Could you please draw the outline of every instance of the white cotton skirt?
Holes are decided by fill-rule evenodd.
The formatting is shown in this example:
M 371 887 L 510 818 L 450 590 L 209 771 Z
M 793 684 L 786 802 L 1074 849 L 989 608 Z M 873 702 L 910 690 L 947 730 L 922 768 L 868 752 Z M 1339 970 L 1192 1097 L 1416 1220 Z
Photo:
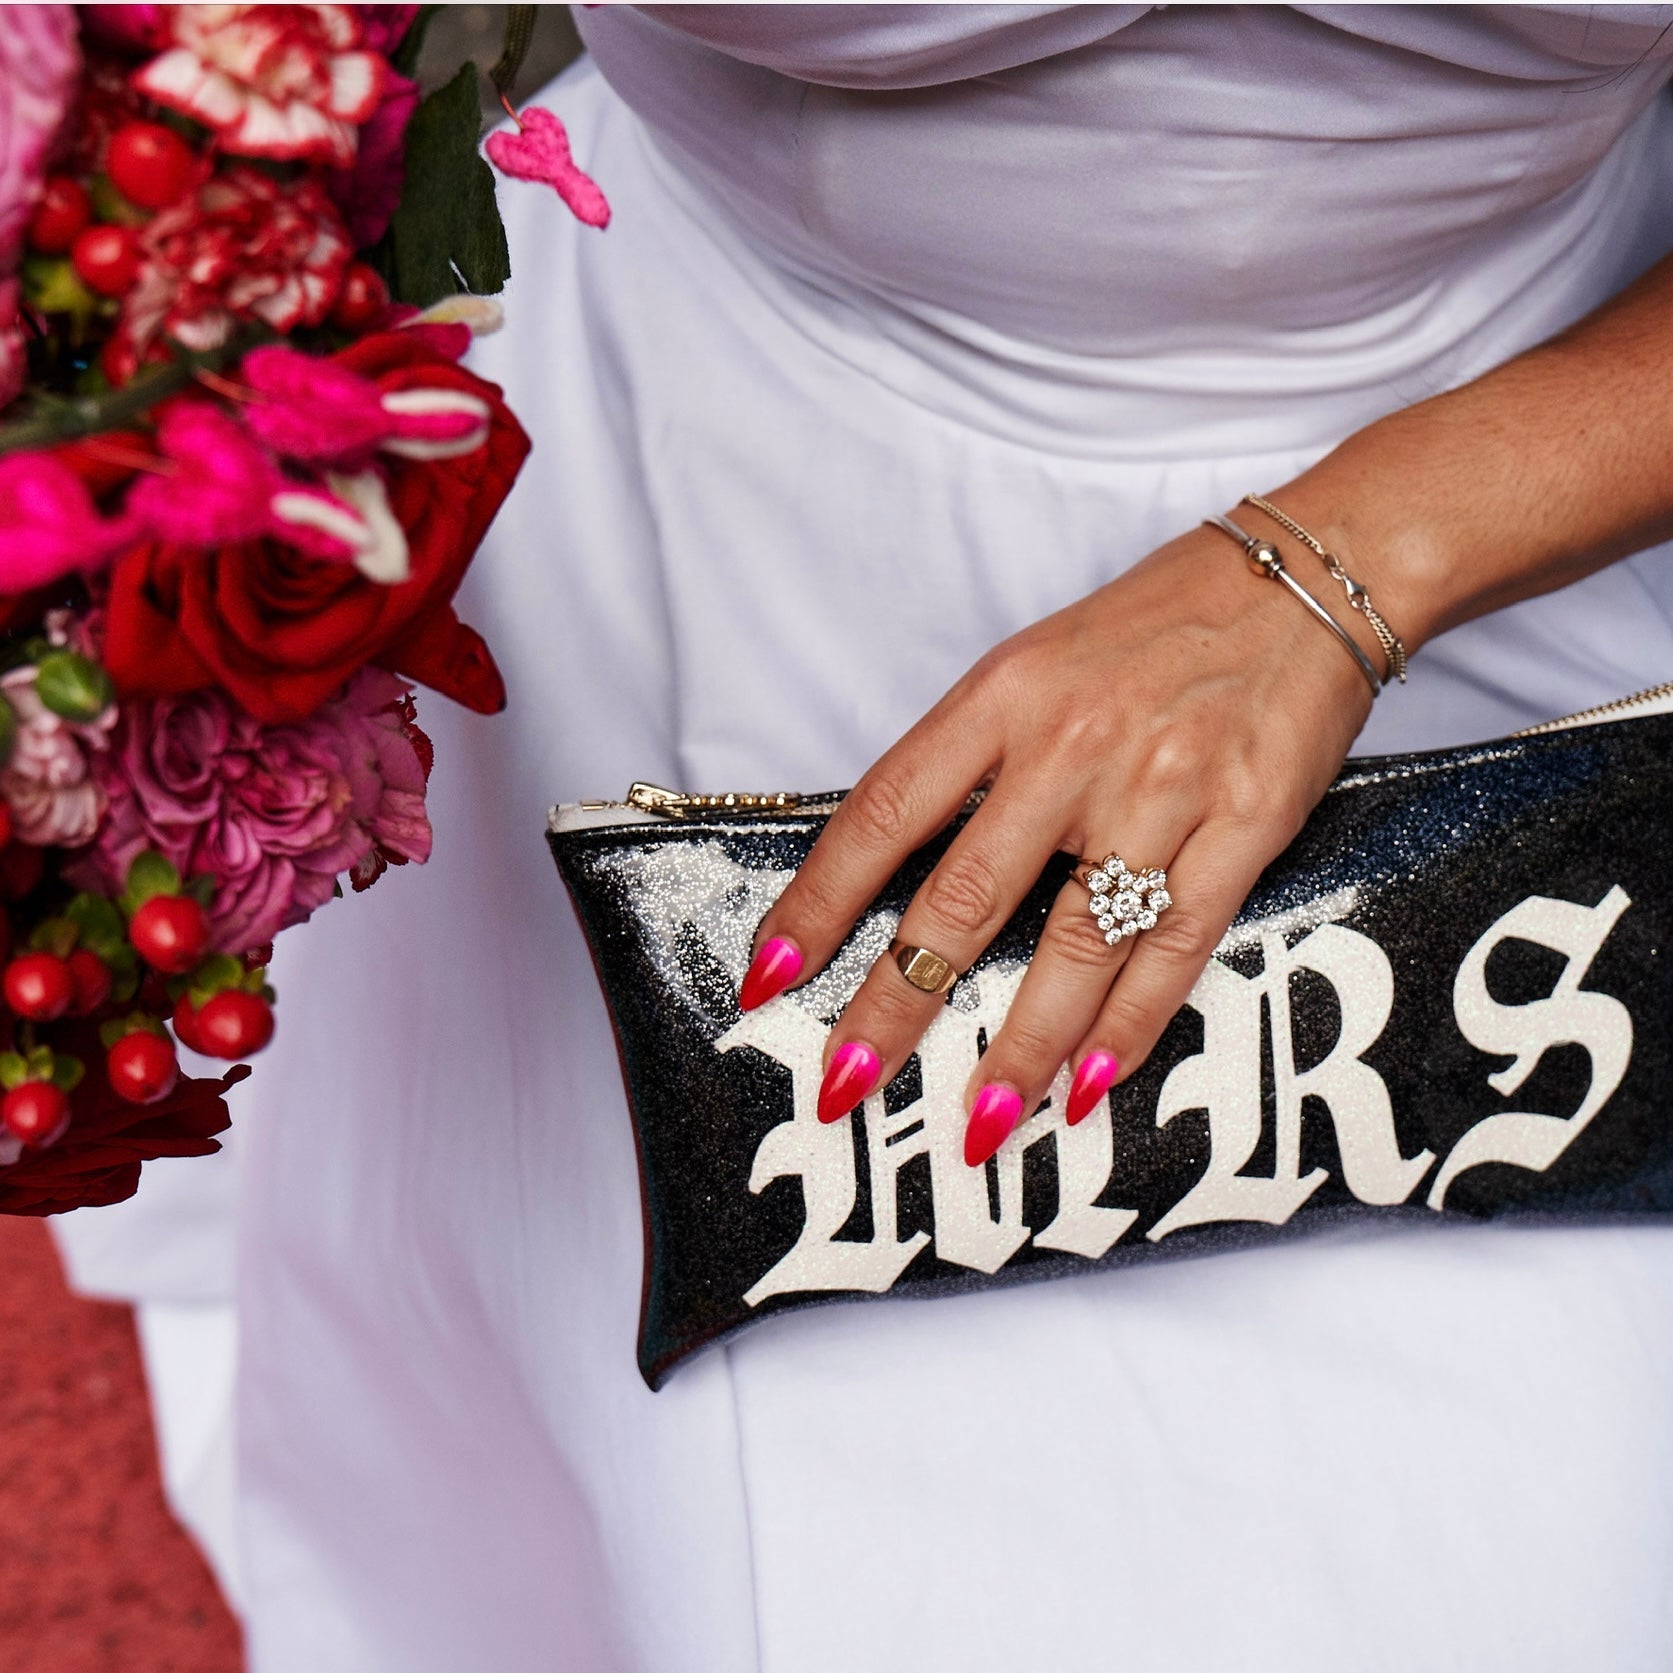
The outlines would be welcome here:
M 1284 479 L 1404 394 L 1385 365 L 1290 369 L 1269 406 L 1249 399 L 1250 366 L 1089 366 L 955 333 L 772 259 L 732 229 L 585 66 L 551 98 L 616 208 L 607 234 L 580 229 L 535 188 L 512 188 L 511 325 L 475 361 L 507 387 L 537 446 L 462 600 L 505 666 L 513 707 L 489 721 L 422 700 L 437 746 L 434 862 L 390 877 L 291 938 L 280 1038 L 258 1076 L 241 1215 L 239 1420 L 242 1570 L 254 1673 L 1014 1673 L 1021 1670 L 1663 1673 L 1673 1633 L 1673 1232 L 1660 1226 L 1526 1230 L 1469 1226 L 1364 1234 L 943 1300 L 836 1305 L 768 1320 L 647 1392 L 634 1363 L 643 1245 L 634 1151 L 614 1047 L 591 964 L 542 838 L 551 802 L 620 794 L 634 777 L 705 789 L 821 788 L 851 781 L 986 648 L 1099 584 L 1201 516 Z M 1673 676 L 1670 557 L 1660 551 L 1448 637 L 1383 701 L 1362 748 L 1408 748 L 1491 735 Z M 1467 377 L 1585 310 L 1647 257 L 1596 232 L 1640 225 L 1673 178 L 1661 112 L 1530 238 L 1515 294 L 1437 293 L 1424 317 Z M 1230 548 L 1218 585 L 1245 584 Z

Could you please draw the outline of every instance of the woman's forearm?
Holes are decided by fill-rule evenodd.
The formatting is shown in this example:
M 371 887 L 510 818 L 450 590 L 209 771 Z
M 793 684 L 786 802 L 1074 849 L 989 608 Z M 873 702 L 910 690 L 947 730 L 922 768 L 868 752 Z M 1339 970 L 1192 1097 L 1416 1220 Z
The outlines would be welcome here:
M 1416 404 L 1366 427 L 1272 497 L 1344 558 L 1411 649 L 1451 626 L 1518 600 L 1561 587 L 1629 554 L 1673 536 L 1673 257 L 1666 258 L 1613 300 L 1560 335 L 1455 391 Z

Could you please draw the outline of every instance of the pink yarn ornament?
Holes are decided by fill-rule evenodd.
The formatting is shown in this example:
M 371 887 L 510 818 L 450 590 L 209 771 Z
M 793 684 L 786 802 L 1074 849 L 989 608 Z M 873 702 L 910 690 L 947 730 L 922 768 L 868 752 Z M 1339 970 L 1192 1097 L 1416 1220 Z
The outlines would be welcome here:
M 611 212 L 607 199 L 593 180 L 574 163 L 566 130 L 559 117 L 546 109 L 530 106 L 516 116 L 519 132 L 497 131 L 486 142 L 487 157 L 507 176 L 550 184 L 580 221 L 601 229 L 608 224 Z

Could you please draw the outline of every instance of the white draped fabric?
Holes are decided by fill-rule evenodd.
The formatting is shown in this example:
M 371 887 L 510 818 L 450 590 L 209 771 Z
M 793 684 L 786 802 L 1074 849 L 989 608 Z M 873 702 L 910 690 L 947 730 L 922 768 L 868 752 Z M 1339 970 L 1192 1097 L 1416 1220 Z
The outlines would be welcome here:
M 772 1319 L 647 1393 L 633 1364 L 642 1246 L 633 1146 L 602 1000 L 541 835 L 550 802 L 620 793 L 632 777 L 722 790 L 848 783 L 986 647 L 1095 586 L 1201 516 L 1284 479 L 1367 419 L 1480 372 L 1584 313 L 1673 245 L 1673 8 L 732 7 L 579 10 L 593 56 L 550 94 L 616 213 L 599 236 L 534 189 L 511 188 L 510 326 L 475 361 L 507 387 L 537 446 L 463 601 L 504 662 L 514 707 L 497 722 L 424 707 L 437 738 L 437 859 L 320 918 L 287 961 L 283 1031 L 258 1080 L 240 1223 L 242 1565 L 255 1673 L 953 1673 L 1023 1669 L 1659 1671 L 1673 1648 L 1673 1234 L 1661 1227 L 1364 1235 L 924 1304 L 878 1301 Z M 1662 550 L 1447 636 L 1378 707 L 1361 748 L 1413 748 L 1493 734 L 1673 675 L 1673 560 Z M 1212 585 L 1246 584 L 1232 552 Z

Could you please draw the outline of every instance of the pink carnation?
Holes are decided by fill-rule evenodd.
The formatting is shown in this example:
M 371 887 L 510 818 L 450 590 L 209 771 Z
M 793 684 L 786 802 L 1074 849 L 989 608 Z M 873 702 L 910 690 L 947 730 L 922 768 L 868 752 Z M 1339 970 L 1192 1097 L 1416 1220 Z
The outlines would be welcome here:
M 331 897 L 337 877 L 383 860 L 423 862 L 430 854 L 431 832 L 424 804 L 425 773 L 407 726 L 404 704 L 409 687 L 389 673 L 365 668 L 352 679 L 343 694 L 298 723 L 263 726 L 216 689 L 124 704 L 112 748 L 94 764 L 111 812 L 93 847 L 66 872 L 77 886 L 110 892 L 120 888 L 131 860 L 145 848 L 163 852 L 186 877 L 208 874 L 217 884 L 209 909 L 215 949 L 240 954 L 304 919 Z
M 17 266 L 29 221 L 45 175 L 51 146 L 76 87 L 81 65 L 74 9 L 66 5 L 0 6 L 0 278 L 11 274 Z
M 48 710 L 35 692 L 36 668 L 27 664 L 0 676 L 0 689 L 14 711 L 17 725 L 13 751 L 0 775 L 0 794 L 10 807 L 16 839 L 33 846 L 79 846 L 91 840 L 106 809 L 105 794 L 90 766 L 90 754 L 105 751 L 107 734 L 115 720 L 114 708 L 90 725 L 75 724 Z

